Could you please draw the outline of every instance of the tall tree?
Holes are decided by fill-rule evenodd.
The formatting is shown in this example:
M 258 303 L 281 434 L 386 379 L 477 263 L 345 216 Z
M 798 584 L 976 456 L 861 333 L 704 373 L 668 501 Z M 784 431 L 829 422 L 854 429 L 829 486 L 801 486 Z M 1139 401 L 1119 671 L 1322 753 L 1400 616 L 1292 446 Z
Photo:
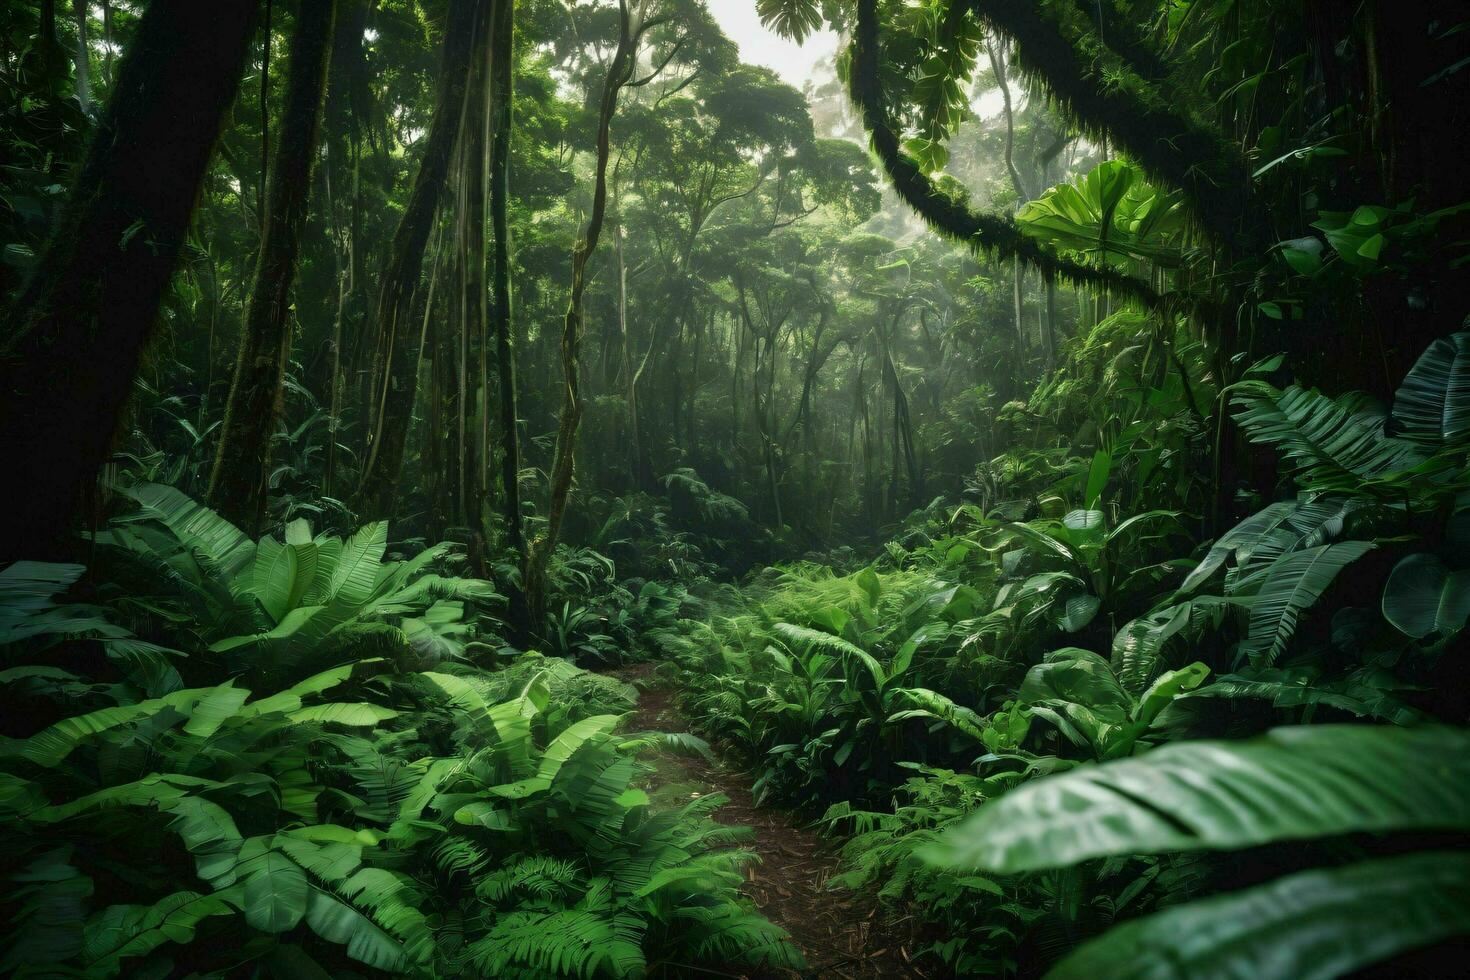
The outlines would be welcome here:
M 545 623 L 546 575 L 549 561 L 559 539 L 574 476 L 576 440 L 583 412 L 580 388 L 579 363 L 583 329 L 582 311 L 587 265 L 599 242 L 607 210 L 608 192 L 607 174 L 611 150 L 611 126 L 622 88 L 640 83 L 633 80 L 638 61 L 637 50 L 643 33 L 655 25 L 657 19 L 646 19 L 634 30 L 627 0 L 619 0 L 619 39 L 616 53 L 608 68 L 599 105 L 592 211 L 573 251 L 572 278 L 567 309 L 564 315 L 560 349 L 564 387 L 553 467 L 546 529 L 530 547 L 524 561 L 523 578 L 529 621 L 537 630 Z
M 525 550 L 519 488 L 521 457 L 519 444 L 516 345 L 510 277 L 509 199 L 510 195 L 510 145 L 513 127 L 514 29 L 515 0 L 495 0 L 494 33 L 492 59 L 492 104 L 494 132 L 490 162 L 491 216 L 494 244 L 493 319 L 499 380 L 499 406 L 502 497 L 506 529 L 511 546 L 524 555 Z
M 75 90 L 78 101 L 84 112 L 90 112 L 91 104 L 91 83 L 89 33 L 88 27 L 89 5 L 87 0 L 74 0 L 73 6 L 76 24 L 77 38 L 74 58 L 75 68 Z
M 395 232 L 382 281 L 376 314 L 377 348 L 374 395 L 368 410 L 369 446 L 356 502 L 364 516 L 385 516 L 391 509 L 398 484 L 416 391 L 420 333 L 412 328 L 413 297 L 421 272 L 424 253 L 446 181 L 460 126 L 469 81 L 468 72 L 478 25 L 483 22 L 487 0 L 451 0 L 446 24 L 438 94 L 418 171 L 407 204 Z
M 253 0 L 154 0 L 146 7 L 63 213 L 26 289 L 12 310 L 0 363 L 0 448 L 22 493 L 4 509 L 0 532 L 5 557 L 44 555 L 64 530 L 81 493 L 101 466 L 182 246 L 223 119 L 238 88 L 258 4 Z
M 296 273 L 302 228 L 306 219 L 325 84 L 331 49 L 336 0 L 300 0 L 288 66 L 287 93 L 269 185 L 263 224 L 265 230 L 258 256 L 233 379 L 225 411 L 208 493 L 209 502 L 223 515 L 250 531 L 258 530 L 265 516 L 271 457 L 271 442 L 280 413 L 284 379 L 292 348 L 291 291 Z

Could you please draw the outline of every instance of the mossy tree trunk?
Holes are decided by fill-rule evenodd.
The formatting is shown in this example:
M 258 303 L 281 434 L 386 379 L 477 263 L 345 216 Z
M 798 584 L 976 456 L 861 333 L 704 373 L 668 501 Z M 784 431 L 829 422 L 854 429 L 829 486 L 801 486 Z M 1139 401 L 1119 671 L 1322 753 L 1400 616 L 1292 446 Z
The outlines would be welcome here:
M 145 9 L 66 206 L 32 278 L 11 312 L 0 362 L 0 448 L 19 490 L 4 510 L 0 532 L 4 557 L 43 557 L 64 533 L 78 500 L 103 463 L 187 232 L 223 119 L 237 91 L 258 5 L 254 0 L 153 0 Z
M 512 301 L 509 217 L 510 185 L 510 146 L 514 123 L 514 32 L 515 0 L 495 0 L 491 62 L 491 102 L 493 137 L 490 154 L 490 198 L 494 272 L 491 317 L 493 325 L 498 379 L 500 466 L 503 517 L 508 541 L 524 563 L 527 553 L 520 496 L 519 476 L 522 465 L 518 424 L 517 343 Z M 523 590 L 512 587 L 509 592 L 511 626 L 524 635 L 530 625 Z
M 441 83 L 418 171 L 406 207 L 396 229 L 382 281 L 376 315 L 378 354 L 374 366 L 378 376 L 368 414 L 370 444 L 355 504 L 363 519 L 385 517 L 391 510 L 396 493 L 415 399 L 421 335 L 411 324 L 414 293 L 421 273 L 423 258 L 447 176 L 461 121 L 472 51 L 487 0 L 453 0 L 449 8 L 440 73 Z
M 572 275 L 568 306 L 564 316 L 560 350 L 564 387 L 554 459 L 546 531 L 529 547 L 523 567 L 523 579 L 529 622 L 536 631 L 545 628 L 547 568 L 558 541 L 572 487 L 577 436 L 583 412 L 580 385 L 579 360 L 584 329 L 582 317 L 587 265 L 600 239 L 608 204 L 608 172 L 611 143 L 611 126 L 621 90 L 632 83 L 637 64 L 637 46 L 650 21 L 633 30 L 627 0 L 619 0 L 619 43 L 604 83 L 599 109 L 593 203 L 587 223 L 573 250 Z
M 289 57 L 286 101 L 267 193 L 263 237 L 208 492 L 209 503 L 228 519 L 252 534 L 260 529 L 266 513 L 272 439 L 281 410 L 284 379 L 292 347 L 291 290 L 296 274 L 301 232 L 306 220 L 331 43 L 336 0 L 302 0 L 297 12 L 295 33 Z

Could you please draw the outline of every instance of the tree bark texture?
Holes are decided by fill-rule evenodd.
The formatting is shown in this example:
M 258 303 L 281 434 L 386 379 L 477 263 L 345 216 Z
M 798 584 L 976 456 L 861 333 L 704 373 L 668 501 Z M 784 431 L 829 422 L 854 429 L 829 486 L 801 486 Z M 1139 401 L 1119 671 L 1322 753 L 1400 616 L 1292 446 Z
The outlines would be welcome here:
M 301 234 L 307 215 L 325 83 L 332 44 L 335 0 L 302 0 L 297 12 L 295 33 L 289 55 L 286 100 L 267 194 L 263 237 L 208 492 L 209 503 L 225 517 L 252 534 L 260 530 L 265 517 L 271 459 L 271 443 L 282 408 L 283 385 L 292 347 L 291 291 L 296 275 Z
M 0 448 L 21 491 L 3 513 L 4 557 L 43 557 L 64 531 L 80 495 L 105 461 L 114 430 L 176 264 L 223 119 L 237 92 L 258 6 L 254 0 L 154 0 L 145 9 L 65 209 L 32 278 L 13 309 L 0 362 Z

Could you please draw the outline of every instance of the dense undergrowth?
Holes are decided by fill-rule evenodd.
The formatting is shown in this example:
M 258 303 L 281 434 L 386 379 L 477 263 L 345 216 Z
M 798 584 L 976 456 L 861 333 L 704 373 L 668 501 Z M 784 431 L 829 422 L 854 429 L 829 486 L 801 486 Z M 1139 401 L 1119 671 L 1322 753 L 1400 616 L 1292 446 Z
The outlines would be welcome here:
M 1290 973 L 1339 972 L 1452 935 L 1464 857 L 1454 836 L 1405 847 L 1395 835 L 1462 827 L 1467 779 L 1462 721 L 1467 531 L 1465 355 L 1470 335 L 1457 334 L 1427 351 L 1386 409 L 1364 398 L 1273 387 L 1262 372 L 1230 394 L 1241 425 L 1279 458 L 1295 496 L 1268 504 L 1200 549 L 1179 511 L 1128 513 L 1113 501 L 1118 478 L 1105 454 L 1062 462 L 1050 486 L 989 484 L 1017 494 L 990 506 L 937 503 L 913 516 L 872 561 L 808 559 L 721 583 L 697 544 L 667 535 L 668 504 L 633 498 L 610 510 L 599 543 L 644 556 L 633 577 L 593 547 L 562 549 L 555 573 L 562 599 L 544 656 L 511 646 L 494 584 L 464 576 L 464 555 L 448 544 L 390 554 L 385 521 L 336 538 L 297 520 L 257 542 L 165 484 L 120 483 L 107 521 L 90 535 L 93 566 L 20 562 L 0 573 L 7 739 L 0 748 L 12 922 L 5 967 L 25 974 L 45 962 L 92 975 L 353 968 L 429 974 L 630 976 L 688 962 L 799 964 L 783 933 L 741 900 L 741 834 L 710 819 L 720 797 L 653 801 L 640 786 L 651 750 L 708 751 L 698 738 L 618 730 L 638 692 L 580 667 L 653 656 L 698 728 L 750 762 L 756 799 L 802 808 L 841 844 L 847 869 L 836 885 L 867 890 L 926 923 L 927 957 L 956 974 L 1143 974 L 1181 958 L 1245 969 L 1264 956 L 1290 956 Z
M 1470 24 L 1459 0 L 293 0 L 22 0 L 0 6 L 0 446 L 8 503 L 0 519 L 0 974 L 30 977 L 784 977 L 810 970 L 791 908 L 818 909 L 826 894 L 757 909 L 749 882 L 782 843 L 718 821 L 722 798 L 657 777 L 670 752 L 724 758 L 719 777 L 829 836 L 856 909 L 843 964 L 910 963 L 919 975 L 1185 980 L 1458 975 L 1470 929 L 1470 175 L 1454 137 L 1470 127 Z M 839 46 L 799 76 L 746 61 L 773 33 Z M 654 702 L 693 732 L 634 731 Z M 632 663 L 662 688 L 650 702 L 614 674 Z
M 9 927 L 3 962 L 6 972 L 144 976 L 263 969 L 271 975 L 346 975 L 354 970 L 478 976 L 641 975 L 668 961 L 795 964 L 800 957 L 736 892 L 750 854 L 737 846 L 742 834 L 710 819 L 721 798 L 655 804 L 640 787 L 650 750 L 708 751 L 694 738 L 617 730 L 637 691 L 559 659 L 504 650 L 495 613 L 504 603 L 488 582 L 461 577 L 463 558 L 445 544 L 387 558 L 388 525 L 372 523 L 346 539 L 313 534 L 302 519 L 257 542 L 171 488 L 141 483 L 120 494 L 119 514 L 94 536 L 94 567 L 20 562 L 0 573 L 7 733 L 0 755 Z M 577 632 L 573 622 L 565 635 L 570 652 L 601 652 L 608 634 Z M 570 555 L 563 574 L 577 581 L 587 574 Z M 658 605 L 647 587 L 630 613 Z
M 1240 423 L 1289 470 L 1296 496 L 1267 505 L 1198 550 L 1176 511 L 1125 512 L 1111 502 L 1108 460 L 1100 455 L 1030 503 L 1040 513 L 1023 523 L 1001 516 L 1027 503 L 919 512 L 877 560 L 856 570 L 808 562 L 776 567 L 713 598 L 717 616 L 656 633 L 687 711 L 749 758 L 761 796 L 811 809 L 844 844 L 850 887 L 867 887 L 933 926 L 930 952 L 959 975 L 1033 973 L 1092 936 L 1054 969 L 1056 976 L 1140 976 L 1223 968 L 1247 975 L 1273 956 L 1272 975 L 1333 975 L 1456 933 L 1440 902 L 1457 904 L 1466 858 L 1455 836 L 1436 843 L 1444 852 L 1406 851 L 1393 833 L 1463 827 L 1466 743 L 1463 724 L 1470 504 L 1466 481 L 1465 352 L 1470 334 L 1434 344 L 1405 380 L 1388 412 L 1361 395 L 1333 397 L 1252 379 L 1231 395 Z

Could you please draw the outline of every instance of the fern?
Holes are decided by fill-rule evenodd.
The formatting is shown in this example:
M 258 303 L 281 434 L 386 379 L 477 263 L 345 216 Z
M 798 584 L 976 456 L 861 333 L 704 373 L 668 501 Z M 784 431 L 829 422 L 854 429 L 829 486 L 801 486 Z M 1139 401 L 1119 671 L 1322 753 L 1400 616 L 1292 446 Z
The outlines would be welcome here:
M 1258 666 L 1270 665 L 1283 653 L 1295 632 L 1301 614 L 1318 600 L 1342 569 L 1374 548 L 1370 542 L 1349 541 L 1296 552 L 1272 564 L 1250 604 L 1250 623 L 1247 637 L 1241 651 Z
M 570 909 L 550 912 L 514 912 L 499 919 L 486 936 L 473 944 L 469 952 L 478 971 L 485 976 L 568 976 L 589 978 L 601 972 L 613 977 L 634 977 L 642 975 L 647 966 L 642 951 L 642 922 L 631 916 L 610 917 L 590 910 Z
M 1232 399 L 1237 410 L 1236 419 L 1256 443 L 1272 446 L 1296 467 L 1297 479 L 1306 487 L 1322 491 L 1355 492 L 1390 487 L 1430 459 L 1416 444 L 1385 434 L 1386 411 L 1366 396 L 1352 393 L 1335 399 L 1294 386 L 1281 392 L 1262 382 L 1250 380 L 1238 384 Z

